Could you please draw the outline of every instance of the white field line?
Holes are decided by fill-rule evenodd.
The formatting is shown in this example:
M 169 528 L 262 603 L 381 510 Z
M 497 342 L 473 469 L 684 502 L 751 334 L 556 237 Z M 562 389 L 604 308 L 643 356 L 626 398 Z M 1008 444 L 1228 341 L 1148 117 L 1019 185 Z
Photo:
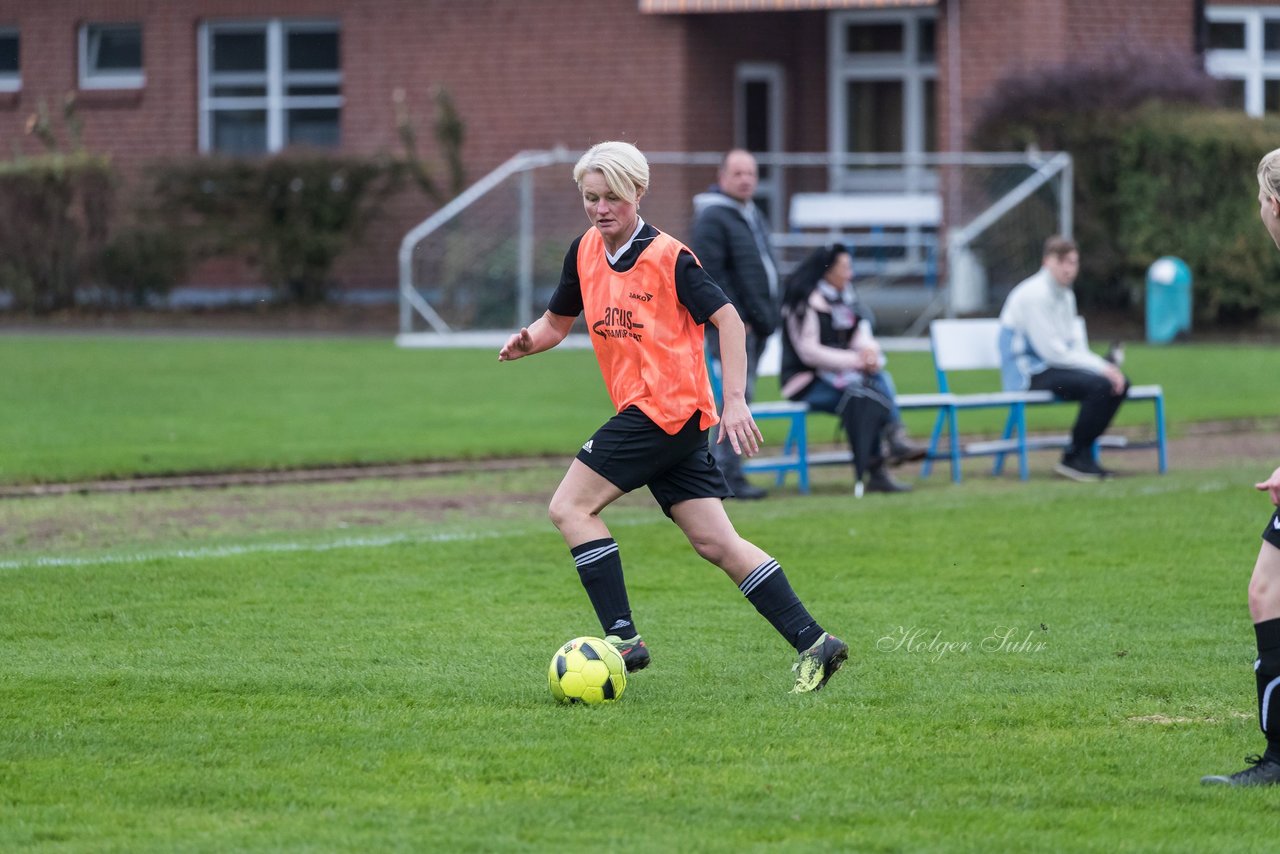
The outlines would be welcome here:
M 109 554 L 100 556 L 72 557 L 45 556 L 22 559 L 0 561 L 0 571 L 47 568 L 85 567 L 118 564 L 133 564 L 164 560 L 208 559 L 272 553 L 316 553 L 347 549 L 376 548 L 401 544 L 423 544 L 482 539 L 517 535 L 514 531 L 484 533 L 458 532 L 422 535 L 418 534 L 402 534 L 362 537 L 348 537 L 328 542 L 307 543 L 297 542 L 283 542 L 206 547 L 128 554 Z
M 349 549 L 379 548 L 403 544 L 429 544 L 504 538 L 529 535 L 535 531 L 526 527 L 478 532 L 461 531 L 424 534 L 406 533 L 359 537 L 346 537 L 331 541 L 309 543 L 293 541 L 221 546 L 213 546 L 162 551 L 75 557 L 44 556 L 0 561 L 0 571 L 15 571 L 46 568 L 77 568 L 110 565 L 127 565 L 166 560 L 204 560 L 260 554 L 287 553 L 319 553 Z M 665 516 L 654 519 L 614 519 L 610 524 L 615 527 L 627 527 L 665 521 Z M 539 527 L 536 532 L 548 532 L 546 528 Z

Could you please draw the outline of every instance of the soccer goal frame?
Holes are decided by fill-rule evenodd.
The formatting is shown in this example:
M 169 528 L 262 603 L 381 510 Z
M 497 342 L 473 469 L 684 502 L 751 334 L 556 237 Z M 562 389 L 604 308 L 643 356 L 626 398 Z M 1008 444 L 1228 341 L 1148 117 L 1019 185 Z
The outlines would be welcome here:
M 1039 248 L 1050 233 L 1073 234 L 1072 157 L 1065 152 L 937 153 L 923 155 L 810 153 L 761 154 L 757 157 L 770 194 L 758 199 L 775 227 L 773 238 L 784 272 L 815 246 L 839 240 L 853 249 L 858 283 L 864 295 L 894 311 L 907 335 L 921 335 L 932 318 L 981 312 L 1039 264 Z M 521 152 L 503 163 L 404 234 L 398 256 L 400 346 L 485 346 L 534 319 L 557 280 L 565 249 L 587 227 L 568 172 L 580 153 L 558 149 Z M 692 196 L 714 182 L 721 152 L 647 152 L 651 168 L 651 188 L 644 201 L 646 219 L 686 241 L 692 217 Z

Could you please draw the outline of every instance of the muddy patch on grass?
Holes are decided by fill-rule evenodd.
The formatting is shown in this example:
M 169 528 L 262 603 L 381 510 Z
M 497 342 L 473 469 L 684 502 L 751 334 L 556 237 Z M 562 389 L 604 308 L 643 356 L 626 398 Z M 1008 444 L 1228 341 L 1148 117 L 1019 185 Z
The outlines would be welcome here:
M 208 490 L 192 489 L 137 493 L 69 494 L 0 502 L 0 554 L 17 552 L 46 554 L 124 548 L 136 549 L 158 545 L 180 546 L 266 536 L 287 537 L 318 532 L 403 531 L 431 532 L 452 524 L 473 523 L 475 519 L 536 522 L 546 519 L 546 504 L 558 479 L 547 477 L 541 489 L 511 480 L 528 480 L 527 472 L 523 477 L 484 477 L 457 484 L 435 479 L 384 482 L 373 480 L 321 485 L 246 486 Z
M 0 502 L 0 554 L 59 554 L 127 548 L 180 547 L 262 537 L 288 538 L 321 532 L 399 532 L 430 533 L 454 526 L 519 523 L 551 530 L 546 505 L 563 475 L 567 460 L 528 459 L 476 461 L 281 472 L 256 472 L 9 488 Z M 1199 425 L 1196 433 L 1169 442 L 1169 470 L 1225 469 L 1243 491 L 1266 477 L 1280 461 L 1280 448 L 1274 433 L 1214 431 Z M 1127 478 L 1152 477 L 1156 467 L 1155 451 L 1107 454 L 1103 462 Z M 1034 453 L 1030 473 L 1034 480 L 1051 479 L 1055 453 Z M 847 467 L 815 469 L 816 485 L 848 483 Z M 617 506 L 657 508 L 645 489 L 620 499 Z M 921 489 L 949 487 L 944 462 L 930 480 L 919 481 Z M 989 478 L 989 460 L 966 461 L 966 474 Z M 919 466 L 908 466 L 899 475 L 906 480 L 918 480 Z M 780 499 L 795 497 L 794 480 L 776 493 Z M 1016 487 L 1016 469 L 1004 477 Z

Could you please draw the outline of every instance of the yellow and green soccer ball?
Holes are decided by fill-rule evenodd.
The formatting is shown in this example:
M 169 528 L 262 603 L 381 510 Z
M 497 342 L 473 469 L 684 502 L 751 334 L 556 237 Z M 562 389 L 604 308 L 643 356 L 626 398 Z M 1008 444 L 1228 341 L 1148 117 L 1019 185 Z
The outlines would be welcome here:
M 583 703 L 591 705 L 615 701 L 620 698 L 626 686 L 626 668 L 620 653 L 605 640 L 593 637 L 579 637 L 568 642 L 557 650 L 550 663 L 548 675 L 551 694 L 560 703 Z

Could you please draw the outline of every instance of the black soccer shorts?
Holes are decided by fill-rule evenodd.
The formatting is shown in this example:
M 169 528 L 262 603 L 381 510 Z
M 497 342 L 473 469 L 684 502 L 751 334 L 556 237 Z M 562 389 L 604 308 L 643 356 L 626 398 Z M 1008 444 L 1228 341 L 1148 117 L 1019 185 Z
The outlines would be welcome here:
M 1267 525 L 1262 533 L 1263 540 L 1280 549 L 1280 508 L 1272 516 Z
M 676 435 L 668 435 L 637 407 L 631 406 L 616 415 L 598 429 L 577 455 L 577 459 L 623 491 L 628 492 L 646 485 L 668 517 L 673 505 L 689 499 L 710 497 L 723 499 L 734 495 L 708 448 L 708 431 L 699 429 L 700 413 L 695 413 Z

